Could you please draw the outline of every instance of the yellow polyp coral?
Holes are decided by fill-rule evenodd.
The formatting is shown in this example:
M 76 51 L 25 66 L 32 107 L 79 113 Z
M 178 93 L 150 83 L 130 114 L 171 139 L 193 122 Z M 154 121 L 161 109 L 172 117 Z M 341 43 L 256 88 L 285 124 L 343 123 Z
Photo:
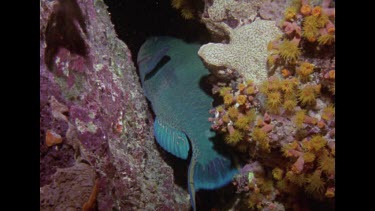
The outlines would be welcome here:
M 254 128 L 253 132 L 252 133 L 252 137 L 255 141 L 259 141 L 267 139 L 268 137 L 267 138 L 267 133 L 262 130 L 259 128 Z
M 318 28 L 320 25 L 319 23 L 318 25 L 317 17 L 313 16 L 309 16 L 305 18 L 303 22 L 302 32 L 302 36 L 308 39 L 317 39 L 315 38 L 319 35 L 319 31 Z
M 242 140 L 244 136 L 243 136 L 242 132 L 239 131 L 239 130 L 235 130 L 231 133 L 227 134 L 225 138 L 225 142 L 228 144 L 233 145 L 237 144 L 240 140 Z
M 307 81 L 308 78 L 313 71 L 314 69 L 314 65 L 310 63 L 306 62 L 302 62 L 298 69 L 297 68 L 297 73 L 299 76 L 302 82 L 303 81 Z
M 329 175 L 333 175 L 335 171 L 335 158 L 331 157 L 326 154 L 323 154 L 318 160 L 319 164 L 319 168 L 325 173 Z
M 223 112 L 224 110 L 223 106 L 218 106 L 217 108 L 216 106 L 216 111 L 219 112 Z
M 256 109 L 252 108 L 252 109 L 246 111 L 246 116 L 249 120 L 250 122 L 254 122 L 256 118 Z
M 242 117 L 238 117 L 238 118 L 235 122 L 234 124 L 236 128 L 238 128 L 244 130 L 248 130 L 249 128 L 249 124 L 251 120 L 252 119 L 250 119 L 246 116 L 240 116 Z
M 275 61 L 276 61 L 275 57 L 273 55 L 269 55 L 267 58 L 267 64 L 271 67 L 275 65 Z
M 186 0 L 171 0 L 171 4 L 173 8 L 180 10 L 181 14 L 182 17 L 186 19 L 190 19 L 194 18 L 195 9 L 194 2 Z
M 288 7 L 284 13 L 285 20 L 290 20 L 295 18 L 297 13 L 297 12 L 296 8 L 292 7 Z
M 275 178 L 277 180 L 281 180 L 283 177 L 283 172 L 285 172 L 281 169 L 277 167 L 273 169 L 272 172 L 273 178 Z
M 289 100 L 285 100 L 283 104 L 283 108 L 287 111 L 290 112 L 294 110 L 297 105 L 297 101 L 292 99 L 287 99 Z
M 267 51 L 270 51 L 274 49 L 274 43 L 273 42 L 275 41 L 270 41 L 267 45 Z
M 187 19 L 191 19 L 195 16 L 194 15 L 191 9 L 186 8 L 182 8 L 181 10 L 181 14 L 183 18 Z
M 232 120 L 238 117 L 239 113 L 239 112 L 236 107 L 232 106 L 228 109 L 228 114 L 229 116 Z
M 249 95 L 255 94 L 255 88 L 252 86 L 250 86 L 246 88 L 245 93 Z
M 316 98 L 319 92 L 318 91 L 317 86 L 312 85 L 308 85 L 303 88 L 299 90 L 298 97 L 298 98 L 302 105 L 310 105 L 314 103 L 315 103 Z
M 281 83 L 279 79 L 275 77 L 271 77 L 269 80 L 262 82 L 261 86 L 260 87 L 260 92 L 266 94 L 271 93 L 269 92 L 277 91 L 280 87 Z
M 246 101 L 247 97 L 244 95 L 238 95 L 236 101 L 237 99 L 237 103 L 240 105 L 242 105 L 246 103 Z
M 282 80 L 281 86 L 281 90 L 288 96 L 293 95 L 295 90 L 296 90 L 296 85 L 297 87 L 298 82 L 295 77 L 291 79 L 287 79 L 283 81 Z
M 320 36 L 318 39 L 319 46 L 320 45 L 330 45 L 334 43 L 335 41 L 335 36 L 331 34 L 327 34 Z
M 303 157 L 305 162 L 308 163 L 313 162 L 315 159 L 315 154 L 309 152 L 305 152 L 307 153 L 304 153 Z
M 305 184 L 306 180 L 305 176 L 303 175 L 305 174 L 297 174 L 292 171 L 288 171 L 286 174 L 286 178 L 292 183 L 297 185 L 301 187 Z
M 311 138 L 310 143 L 311 147 L 315 150 L 317 151 L 324 147 L 325 145 L 326 147 L 327 141 L 325 138 L 320 135 L 315 135 Z
M 305 190 L 309 193 L 312 194 L 322 194 L 324 191 L 325 182 L 322 180 L 321 175 L 321 171 L 316 170 L 313 174 L 310 174 L 306 179 L 306 181 L 307 185 Z
M 254 128 L 252 134 L 251 134 L 254 141 L 256 141 L 258 146 L 263 150 L 269 151 L 269 139 L 267 133 L 260 128 Z
M 229 115 L 226 114 L 225 116 L 224 114 L 222 118 L 223 122 L 227 123 L 231 121 L 230 120 Z
M 232 89 L 231 87 L 222 87 L 219 91 L 219 95 L 223 97 L 224 96 L 228 94 L 229 94 Z
M 286 39 L 284 39 L 284 41 L 280 44 L 279 49 L 280 56 L 286 61 L 289 62 L 294 62 L 297 60 L 301 53 L 300 49 L 299 49 L 297 44 L 293 42 Z
M 317 25 L 317 27 L 321 28 L 325 26 L 328 22 L 329 21 L 329 17 L 327 15 L 323 14 L 321 14 L 321 15 L 317 17 L 316 21 Z
M 290 151 L 291 150 L 293 150 L 297 148 L 298 144 L 298 143 L 294 141 L 294 142 L 286 144 L 285 144 L 282 146 L 281 151 L 282 151 L 284 156 L 287 157 L 291 157 L 292 155 Z
M 274 91 L 267 94 L 267 105 L 270 110 L 273 111 L 277 110 L 277 109 L 281 104 L 282 100 L 280 92 L 276 91 Z
M 328 106 L 323 109 L 321 117 L 325 120 L 329 121 L 333 119 L 335 114 L 335 109 L 333 105 L 330 105 Z
M 172 0 L 171 3 L 172 7 L 177 8 L 175 9 L 180 9 L 182 5 L 183 1 L 184 0 Z
M 230 105 L 233 101 L 233 96 L 230 94 L 225 94 L 224 99 L 224 104 L 226 105 Z
M 293 119 L 293 121 L 297 128 L 302 128 L 304 120 L 305 120 L 306 114 L 306 110 L 299 110 L 301 111 L 297 111 Z

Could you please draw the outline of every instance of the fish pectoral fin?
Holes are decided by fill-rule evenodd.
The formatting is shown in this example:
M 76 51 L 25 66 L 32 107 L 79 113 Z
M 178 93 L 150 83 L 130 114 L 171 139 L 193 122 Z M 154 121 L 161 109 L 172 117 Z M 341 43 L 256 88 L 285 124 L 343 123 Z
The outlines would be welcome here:
M 183 159 L 187 159 L 189 150 L 190 149 L 189 142 L 185 134 L 181 131 L 170 126 L 162 120 L 160 118 L 156 117 L 154 124 L 154 134 L 156 138 L 156 140 L 162 148 L 169 152 L 175 156 L 180 158 Z

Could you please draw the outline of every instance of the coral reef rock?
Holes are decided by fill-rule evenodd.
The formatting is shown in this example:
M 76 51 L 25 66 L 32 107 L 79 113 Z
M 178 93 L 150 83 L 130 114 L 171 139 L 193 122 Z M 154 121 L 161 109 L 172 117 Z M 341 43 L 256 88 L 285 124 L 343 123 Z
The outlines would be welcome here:
M 198 52 L 199 56 L 207 63 L 213 67 L 213 69 L 222 69 L 227 68 L 236 70 L 246 78 L 244 79 L 251 79 L 257 84 L 267 79 L 266 61 L 268 56 L 267 47 L 268 43 L 277 37 L 282 35 L 282 33 L 276 25 L 274 21 L 270 21 L 257 19 L 250 24 L 247 24 L 237 28 L 233 29 L 223 22 L 216 24 L 220 27 L 229 35 L 230 39 L 228 44 L 218 43 L 209 43 L 202 46 Z
M 41 0 L 40 5 L 40 194 L 40 210 L 82 210 L 84 203 L 96 199 L 97 210 L 187 210 L 190 206 L 187 191 L 174 184 L 173 170 L 165 161 L 165 154 L 158 149 L 153 137 L 151 115 L 148 109 L 131 56 L 130 51 L 124 43 L 118 39 L 103 0 L 60 0 Z M 58 141 L 48 145 L 45 143 L 48 131 L 53 131 L 54 136 Z

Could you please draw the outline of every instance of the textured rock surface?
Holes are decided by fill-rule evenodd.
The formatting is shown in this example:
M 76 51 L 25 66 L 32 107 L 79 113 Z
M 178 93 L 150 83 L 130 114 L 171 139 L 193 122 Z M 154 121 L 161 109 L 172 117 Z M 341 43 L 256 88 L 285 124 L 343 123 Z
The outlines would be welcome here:
M 154 141 L 152 133 L 152 123 L 151 118 L 131 57 L 130 51 L 124 43 L 117 39 L 105 5 L 102 0 L 76 0 L 83 14 L 86 30 L 75 24 L 88 48 L 87 56 L 80 56 L 64 48 L 59 48 L 53 59 L 53 70 L 48 70 L 45 64 L 46 35 L 46 29 L 52 13 L 58 9 L 62 10 L 57 1 L 41 0 L 40 5 L 40 151 L 41 210 L 79 210 L 88 199 L 92 190 L 96 177 L 100 180 L 97 201 L 98 210 L 187 210 L 190 206 L 187 191 L 174 184 L 173 171 L 164 161 Z M 62 143 L 49 147 L 45 144 L 46 134 L 50 130 L 62 137 Z
M 284 12 L 286 8 L 290 3 L 288 0 L 267 0 L 261 4 L 259 11 L 259 14 L 262 19 L 268 20 L 272 20 L 279 24 L 281 20 L 282 20 L 284 16 Z
M 224 23 L 223 22 L 216 24 L 226 31 L 230 38 L 230 39 L 228 44 L 218 43 L 209 43 L 201 47 L 198 53 L 199 55 L 205 62 L 218 68 L 228 68 L 236 70 L 247 79 L 250 79 L 257 83 L 267 79 L 266 59 L 268 55 L 267 50 L 267 46 L 270 41 L 274 40 L 277 36 L 281 36 L 281 31 L 276 26 L 274 21 L 269 21 L 257 19 L 252 23 L 244 25 L 240 27 L 233 29 Z

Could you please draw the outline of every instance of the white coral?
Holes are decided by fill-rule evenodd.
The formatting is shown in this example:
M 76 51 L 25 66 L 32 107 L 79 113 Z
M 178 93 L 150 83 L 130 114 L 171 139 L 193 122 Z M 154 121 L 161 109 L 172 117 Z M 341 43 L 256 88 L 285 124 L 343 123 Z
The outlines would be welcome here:
M 267 48 L 268 43 L 277 37 L 282 35 L 282 33 L 276 25 L 274 21 L 269 21 L 257 19 L 252 23 L 233 29 L 223 23 L 217 24 L 216 25 L 224 30 L 228 35 L 229 33 L 230 40 L 228 44 L 216 43 L 209 43 L 202 46 L 198 52 L 199 56 L 207 63 L 217 67 L 224 67 L 237 70 L 241 74 L 247 79 L 251 79 L 258 84 L 267 78 L 266 60 L 268 55 Z

